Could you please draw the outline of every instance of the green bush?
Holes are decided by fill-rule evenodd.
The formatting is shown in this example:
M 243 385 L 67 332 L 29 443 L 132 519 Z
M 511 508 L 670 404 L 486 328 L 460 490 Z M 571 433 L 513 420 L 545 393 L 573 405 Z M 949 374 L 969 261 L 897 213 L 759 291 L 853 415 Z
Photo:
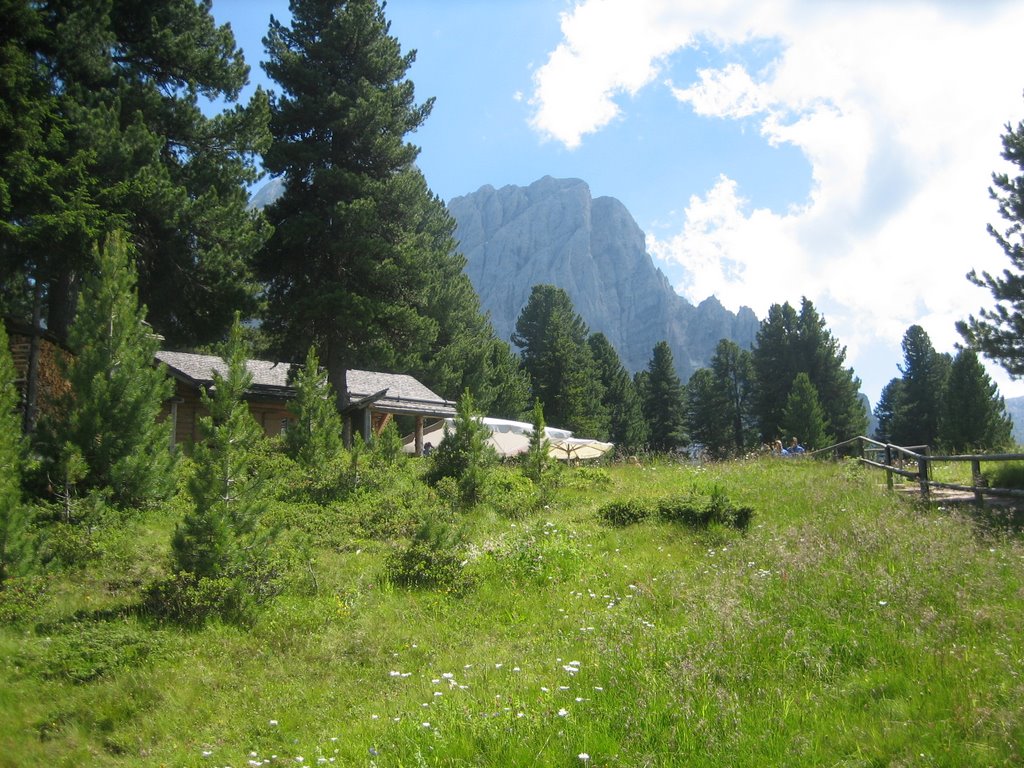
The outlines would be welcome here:
M 406 587 L 439 589 L 449 592 L 461 592 L 468 584 L 463 570 L 465 562 L 465 537 L 462 529 L 434 515 L 429 515 L 419 526 L 406 546 L 397 550 L 389 557 L 386 570 L 388 577 L 392 583 Z
M 598 509 L 599 518 L 612 525 L 625 526 L 641 522 L 651 516 L 665 522 L 684 525 L 696 529 L 705 529 L 711 525 L 719 525 L 741 530 L 747 530 L 754 512 L 751 508 L 734 506 L 721 489 L 714 487 L 708 496 L 703 496 L 695 488 L 690 493 L 663 497 L 649 502 L 635 498 L 609 502 Z
M 518 469 L 507 467 L 497 467 L 490 472 L 484 483 L 483 500 L 499 514 L 506 518 L 515 519 L 523 518 L 541 507 L 543 495 L 540 487 L 536 485 Z
M 579 489 L 600 488 L 607 488 L 612 484 L 611 476 L 606 468 L 595 466 L 579 466 L 566 472 L 565 484 L 571 487 Z
M 657 502 L 657 516 L 664 521 L 682 524 L 692 528 L 703 529 L 713 525 L 719 525 L 740 530 L 747 530 L 754 511 L 748 507 L 737 507 L 732 504 L 724 492 L 715 486 L 707 498 L 701 497 L 695 490 L 687 495 L 667 497 Z
M 155 582 L 148 587 L 144 596 L 143 609 L 150 616 L 185 626 L 199 627 L 214 618 L 243 623 L 250 617 L 239 583 L 234 579 L 224 576 L 215 578 L 199 577 L 187 572 L 177 572 Z
M 989 487 L 1015 489 L 1024 489 L 1024 462 L 993 462 L 983 473 L 983 477 Z
M 607 523 L 617 526 L 625 526 L 641 522 L 649 517 L 651 513 L 651 508 L 645 500 L 635 499 L 614 500 L 603 505 L 598 509 L 598 516 Z
M 655 514 L 662 521 L 684 525 L 688 527 L 699 528 L 705 527 L 713 520 L 714 513 L 709 504 L 695 494 L 684 494 L 664 497 L 655 502 Z
M 35 576 L 10 577 L 4 581 L 0 593 L 0 624 L 7 625 L 17 624 L 31 617 L 35 611 L 45 593 L 48 582 L 45 577 Z

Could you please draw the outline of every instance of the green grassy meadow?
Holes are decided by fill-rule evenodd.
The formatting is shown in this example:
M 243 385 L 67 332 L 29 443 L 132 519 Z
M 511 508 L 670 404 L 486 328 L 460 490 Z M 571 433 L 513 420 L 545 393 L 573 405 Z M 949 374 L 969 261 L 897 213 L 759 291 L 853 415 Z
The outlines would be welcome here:
M 548 505 L 526 513 L 483 505 L 459 516 L 467 542 L 458 588 L 413 589 L 397 586 L 388 576 L 389 557 L 403 537 L 382 535 L 390 500 L 280 505 L 275 510 L 288 524 L 281 540 L 299 542 L 307 556 L 289 588 L 245 627 L 211 622 L 197 629 L 156 622 L 138 610 L 144 586 L 166 571 L 170 536 L 184 500 L 134 514 L 96 531 L 98 555 L 83 566 L 16 582 L 0 598 L 0 766 L 662 766 L 1015 766 L 1024 764 L 1024 547 L 1020 536 L 951 508 L 929 507 L 885 490 L 884 475 L 849 463 L 761 460 L 698 466 L 665 463 L 564 471 Z M 624 527 L 607 525 L 597 512 L 608 500 L 657 498 L 694 491 L 719 491 L 755 512 L 746 531 L 714 525 L 701 529 L 650 519 Z

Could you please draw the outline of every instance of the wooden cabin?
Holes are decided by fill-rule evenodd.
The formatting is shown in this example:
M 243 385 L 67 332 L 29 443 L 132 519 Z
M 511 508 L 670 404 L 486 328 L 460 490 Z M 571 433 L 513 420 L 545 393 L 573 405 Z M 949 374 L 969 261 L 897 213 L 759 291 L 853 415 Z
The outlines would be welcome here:
M 418 456 L 422 454 L 422 434 L 427 423 L 455 416 L 455 404 L 437 395 L 412 376 L 350 369 L 347 373 L 349 401 L 346 417 L 353 430 L 359 430 L 366 441 L 383 428 L 391 418 L 398 415 L 415 417 Z M 214 370 L 223 376 L 227 374 L 227 364 L 219 356 L 160 351 L 155 358 L 164 365 L 175 382 L 175 395 L 165 404 L 164 413 L 174 422 L 173 445 L 187 445 L 199 439 L 198 420 L 205 412 L 199 392 L 212 386 Z M 286 429 L 291 415 L 287 405 L 295 397 L 293 364 L 250 359 L 246 364 L 253 380 L 245 396 L 252 414 L 268 436 L 274 436 Z

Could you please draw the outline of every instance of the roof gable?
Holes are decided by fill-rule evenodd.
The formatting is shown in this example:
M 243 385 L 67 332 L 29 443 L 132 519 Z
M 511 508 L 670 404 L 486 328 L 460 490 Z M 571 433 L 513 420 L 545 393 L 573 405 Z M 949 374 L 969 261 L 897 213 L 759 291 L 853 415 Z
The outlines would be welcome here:
M 350 369 L 346 374 L 350 401 L 362 399 L 384 392 L 382 397 L 374 401 L 375 409 L 387 412 L 446 416 L 454 414 L 454 403 L 446 400 L 432 391 L 412 376 Z M 156 360 L 165 364 L 174 377 L 198 387 L 212 385 L 214 371 L 223 377 L 227 375 L 227 364 L 220 356 L 166 351 L 158 351 Z M 294 364 L 260 360 L 248 360 L 245 365 L 252 376 L 250 392 L 289 398 L 294 396 L 295 391 L 289 379 Z

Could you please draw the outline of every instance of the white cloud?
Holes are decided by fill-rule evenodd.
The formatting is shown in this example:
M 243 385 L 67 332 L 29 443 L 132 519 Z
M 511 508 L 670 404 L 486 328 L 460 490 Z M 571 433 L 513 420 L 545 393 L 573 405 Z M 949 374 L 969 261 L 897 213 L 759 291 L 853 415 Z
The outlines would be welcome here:
M 656 3 L 641 6 L 617 0 L 593 0 L 576 6 L 572 12 L 562 14 L 561 25 L 564 39 L 550 55 L 547 63 L 537 70 L 534 77 L 535 91 L 531 102 L 537 109 L 530 124 L 543 135 L 560 141 L 569 148 L 578 147 L 584 135 L 599 130 L 615 119 L 621 111 L 613 96 L 621 93 L 634 94 L 655 79 L 661 67 L 661 58 L 690 42 L 686 29 L 677 25 L 661 23 L 662 14 Z
M 669 84 L 673 94 L 680 102 L 689 102 L 697 115 L 734 118 L 736 119 L 758 114 L 766 108 L 764 90 L 756 84 L 744 67 L 732 62 L 721 70 L 703 69 L 696 72 L 701 81 L 688 88 L 677 88 Z
M 751 205 L 736 182 L 726 178 L 690 197 L 682 233 L 647 241 L 657 259 L 681 264 L 687 275 L 678 288 L 694 302 L 714 293 L 728 306 L 749 305 L 762 314 L 770 303 L 809 296 L 824 313 L 859 371 L 875 347 L 892 350 L 910 323 L 923 323 L 938 348 L 949 350 L 956 339 L 953 323 L 987 303 L 988 295 L 971 287 L 963 277 L 970 268 L 1001 270 L 1006 259 L 985 232 L 985 224 L 998 218 L 986 191 L 1000 151 L 999 136 L 1005 124 L 1024 118 L 1024 48 L 1017 39 L 1024 24 L 1024 4 L 994 2 L 965 6 L 935 2 L 824 3 L 808 0 L 772 4 L 770 14 L 747 3 L 680 3 L 667 0 L 586 0 L 562 17 L 563 42 L 536 75 L 534 128 L 572 148 L 622 114 L 621 96 L 655 84 L 670 53 L 712 40 L 726 61 L 739 46 L 756 39 L 774 40 L 781 52 L 765 69 L 751 73 L 740 60 L 690 74 L 673 71 L 672 93 L 700 118 L 757 120 L 766 143 L 796 146 L 811 164 L 812 186 L 808 200 L 781 214 Z M 881 386 L 864 375 L 869 391 Z M 682 202 L 666 199 L 666 211 Z

